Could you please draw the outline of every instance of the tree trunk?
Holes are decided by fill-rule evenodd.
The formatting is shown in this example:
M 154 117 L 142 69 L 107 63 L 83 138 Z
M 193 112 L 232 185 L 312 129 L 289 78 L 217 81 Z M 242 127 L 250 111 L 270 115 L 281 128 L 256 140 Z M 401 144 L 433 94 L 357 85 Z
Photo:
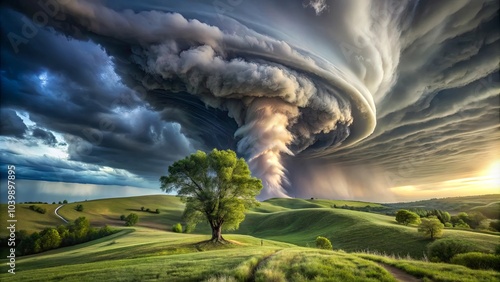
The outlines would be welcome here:
M 213 225 L 211 226 L 212 230 L 212 237 L 210 241 L 215 242 L 221 242 L 225 241 L 222 236 L 221 231 L 221 225 Z

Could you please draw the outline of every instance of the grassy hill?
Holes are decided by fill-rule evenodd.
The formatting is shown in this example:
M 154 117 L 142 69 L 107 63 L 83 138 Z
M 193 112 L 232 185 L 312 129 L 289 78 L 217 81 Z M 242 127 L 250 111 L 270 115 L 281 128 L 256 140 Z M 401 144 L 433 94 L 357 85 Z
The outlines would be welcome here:
M 270 199 L 247 213 L 246 218 L 237 231 L 224 236 L 234 243 L 215 248 L 211 244 L 199 243 L 209 238 L 209 228 L 202 223 L 195 231 L 199 234 L 170 233 L 172 224 L 180 222 L 184 206 L 178 197 L 164 195 L 95 200 L 64 205 L 58 212 L 69 221 L 85 215 L 96 227 L 107 224 L 119 229 L 119 233 L 87 243 L 20 258 L 16 262 L 17 275 L 4 274 L 8 267 L 2 262 L 0 280 L 7 279 L 17 281 L 51 281 L 55 280 L 74 281 L 118 280 L 123 281 L 163 280 L 174 281 L 305 281 L 309 280 L 346 281 L 397 281 L 385 267 L 392 265 L 420 278 L 432 281 L 494 281 L 500 279 L 499 273 L 491 271 L 477 271 L 456 265 L 428 263 L 420 261 L 404 261 L 368 254 L 357 254 L 351 252 L 364 251 L 376 252 L 421 258 L 430 242 L 417 232 L 416 227 L 397 225 L 393 217 L 377 214 L 351 210 L 330 208 L 334 204 L 338 206 L 381 206 L 375 203 L 310 199 Z M 28 209 L 28 205 L 17 205 L 18 228 L 34 231 L 63 223 L 54 214 L 54 209 L 59 205 L 39 205 L 47 208 L 47 214 L 40 214 Z M 485 251 L 491 251 L 500 241 L 500 236 L 470 231 L 446 229 L 443 237 L 462 239 Z M 312 248 L 316 236 L 324 236 L 330 239 L 336 251 L 321 251 Z M 140 218 L 138 225 L 131 228 L 125 227 L 119 216 L 136 212 Z M 141 207 L 160 210 L 160 214 L 141 211 Z M 77 204 L 83 204 L 84 209 L 81 213 L 75 209 Z
M 376 260 L 383 260 L 387 264 L 403 263 L 402 268 L 418 265 L 424 272 L 419 277 L 441 278 L 431 281 L 494 281 L 500 279 L 500 273 L 492 271 L 476 271 L 461 266 L 427 263 L 419 261 L 390 261 L 390 259 L 371 255 L 355 254 L 333 251 L 322 251 L 269 240 L 265 240 L 264 246 L 260 246 L 260 239 L 244 235 L 225 235 L 235 243 L 216 248 L 198 243 L 210 237 L 204 235 L 171 233 L 148 228 L 137 227 L 124 229 L 116 234 L 80 245 L 53 250 L 45 253 L 18 258 L 16 265 L 16 276 L 6 273 L 7 267 L 4 262 L 0 267 L 0 280 L 4 281 L 137 281 L 278 281 L 398 281 Z
M 15 209 L 16 219 L 19 221 L 15 224 L 18 230 L 22 229 L 26 230 L 31 233 L 35 231 L 39 231 L 47 227 L 56 226 L 62 223 L 61 219 L 54 214 L 54 210 L 58 207 L 58 205 L 46 204 L 35 204 L 35 205 L 46 209 L 46 213 L 42 214 L 35 211 L 29 209 L 30 204 L 17 204 Z M 0 211 L 2 216 L 2 222 L 6 221 L 3 217 L 8 214 L 7 210 L 8 206 L 7 204 L 0 204 Z M 7 234 L 8 230 L 3 227 L 0 231 L 0 236 L 5 237 Z
M 139 215 L 140 219 L 138 226 L 143 227 L 148 227 L 163 230 L 171 230 L 171 225 L 181 221 L 184 205 L 178 197 L 166 195 L 154 195 L 150 196 L 143 196 L 122 198 L 118 198 L 95 200 L 68 204 L 64 206 L 57 212 L 66 219 L 73 220 L 81 216 L 86 216 L 95 226 L 101 226 L 106 224 L 114 226 L 122 226 L 124 222 L 119 219 L 121 215 L 127 215 L 131 213 L 135 213 Z M 85 207 L 82 212 L 76 211 L 76 205 L 81 204 Z M 152 210 L 150 212 L 146 211 L 141 211 L 141 207 Z M 156 209 L 160 209 L 160 214 L 153 213 Z
M 330 239 L 335 249 L 340 249 L 350 252 L 368 250 L 403 256 L 409 255 L 415 258 L 422 258 L 430 241 L 417 232 L 417 227 L 398 225 L 393 217 L 379 214 L 348 210 L 330 208 L 335 203 L 340 206 L 346 204 L 364 206 L 369 205 L 374 206 L 378 204 L 372 203 L 343 201 L 291 199 L 269 199 L 256 208 L 247 213 L 245 221 L 241 224 L 239 229 L 230 233 L 245 234 L 261 238 L 285 242 L 305 247 L 314 245 L 314 241 L 317 236 L 323 236 Z M 182 214 L 184 206 L 178 197 L 166 195 L 153 195 L 136 197 L 105 199 L 81 202 L 85 208 L 81 213 L 75 210 L 77 203 L 66 204 L 59 210 L 59 214 L 71 221 L 81 216 L 88 218 L 93 225 L 100 226 L 107 224 L 111 226 L 123 227 L 125 222 L 118 220 L 121 214 L 127 215 L 132 212 L 137 213 L 141 217 L 137 226 L 166 231 L 170 231 L 173 224 L 182 222 Z M 466 240 L 478 249 L 491 252 L 500 241 L 499 235 L 462 230 L 446 229 L 444 233 L 444 237 Z M 53 211 L 56 205 L 47 205 L 47 213 L 42 215 L 23 207 L 19 209 L 26 213 L 22 215 L 21 229 L 40 230 L 45 227 L 58 225 L 63 222 L 54 215 Z M 210 230 L 207 224 L 199 224 L 194 233 L 209 234 Z M 141 211 L 141 207 L 148 208 L 153 211 L 159 208 L 160 214 L 145 211 Z

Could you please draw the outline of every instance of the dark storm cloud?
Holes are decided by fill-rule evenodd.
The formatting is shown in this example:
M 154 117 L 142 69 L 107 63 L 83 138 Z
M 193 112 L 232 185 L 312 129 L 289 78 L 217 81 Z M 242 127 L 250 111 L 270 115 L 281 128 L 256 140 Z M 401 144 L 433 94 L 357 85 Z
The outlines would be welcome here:
M 119 185 L 141 187 L 151 188 L 151 184 L 143 178 L 120 169 L 104 169 L 99 165 L 80 163 L 82 162 L 68 161 L 46 155 L 42 156 L 29 156 L 23 155 L 7 150 L 2 149 L 0 152 L 0 164 L 5 167 L 9 165 L 15 164 L 16 168 L 16 179 L 19 175 L 19 179 L 61 182 L 68 182 L 107 185 Z
M 226 148 L 236 149 L 248 159 L 253 173 L 264 180 L 266 187 L 261 197 L 292 195 L 367 198 L 371 195 L 382 195 L 391 185 L 429 183 L 476 173 L 480 168 L 477 164 L 492 162 L 498 149 L 499 78 L 498 73 L 499 57 L 498 1 L 232 1 L 225 7 L 200 1 L 176 2 L 100 1 L 57 1 L 46 24 L 60 34 L 42 27 L 28 43 L 19 40 L 12 45 L 13 32 L 20 36 L 26 25 L 23 15 L 31 18 L 46 9 L 31 1 L 6 1 L 2 21 L 2 46 L 2 95 L 4 105 L 29 112 L 31 120 L 45 128 L 64 134 L 71 160 L 126 169 L 152 179 L 164 171 L 167 164 L 195 149 Z
M 161 112 L 152 111 L 149 106 L 137 98 L 133 91 L 121 84 L 113 69 L 113 64 L 102 48 L 90 42 L 81 42 L 56 34 L 48 29 L 37 29 L 37 36 L 21 47 L 18 54 L 7 41 L 2 41 L 2 105 L 29 113 L 29 118 L 38 126 L 62 134 L 67 144 L 70 160 L 109 166 L 143 174 L 147 180 L 156 182 L 159 174 L 163 173 L 171 162 L 187 154 L 193 150 L 191 143 L 197 144 L 186 137 L 177 124 L 163 121 L 162 115 L 169 115 L 169 110 L 165 109 Z M 13 110 L 2 110 L 2 134 L 21 137 L 26 127 Z M 2 10 L 2 37 L 6 38 L 8 33 L 12 31 L 22 30 L 24 22 L 22 15 L 10 10 Z M 32 136 L 40 139 L 48 145 L 55 146 L 56 139 L 50 131 L 34 128 Z M 184 118 L 180 110 L 170 121 L 192 123 L 192 119 Z M 31 179 L 42 177 L 33 170 L 29 170 L 19 176 Z M 68 174 L 69 170 L 62 172 L 51 170 L 55 174 Z M 49 165 L 41 161 L 40 166 Z M 72 174 L 63 178 L 69 180 Z
M 18 116 L 14 110 L 5 108 L 1 108 L 0 111 L 1 126 L 0 130 L 0 134 L 6 136 L 11 136 L 19 138 L 23 138 L 27 128 L 22 119 Z
M 54 147 L 57 143 L 57 139 L 56 138 L 50 131 L 46 131 L 40 128 L 35 128 L 32 132 L 32 136 L 36 138 L 41 139 L 44 144 Z

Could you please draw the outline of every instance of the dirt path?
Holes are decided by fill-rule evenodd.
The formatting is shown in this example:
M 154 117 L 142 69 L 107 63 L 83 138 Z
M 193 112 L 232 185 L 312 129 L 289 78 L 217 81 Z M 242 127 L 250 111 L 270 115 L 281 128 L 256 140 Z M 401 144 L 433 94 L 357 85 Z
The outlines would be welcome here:
M 247 280 L 247 282 L 255 282 L 255 275 L 258 268 L 262 265 L 269 259 L 274 256 L 282 250 L 278 250 L 273 253 L 266 256 L 261 259 L 252 270 L 251 273 L 250 277 Z
M 404 271 L 393 266 L 388 265 L 383 263 L 377 262 L 379 265 L 385 269 L 394 276 L 395 279 L 401 282 L 420 282 L 423 281 L 409 274 Z
M 62 217 L 62 216 L 57 213 L 60 208 L 64 206 L 65 205 L 61 205 L 57 207 L 54 212 L 56 216 L 63 220 L 65 223 L 68 223 L 68 221 Z

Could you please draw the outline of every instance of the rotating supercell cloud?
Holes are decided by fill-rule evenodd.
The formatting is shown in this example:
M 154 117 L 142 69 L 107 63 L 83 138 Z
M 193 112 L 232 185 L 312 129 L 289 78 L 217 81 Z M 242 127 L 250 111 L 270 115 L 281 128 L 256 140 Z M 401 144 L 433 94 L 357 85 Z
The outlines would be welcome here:
M 248 161 L 252 173 L 263 180 L 261 199 L 273 197 L 338 197 L 360 199 L 387 199 L 391 197 L 390 186 L 415 185 L 467 177 L 482 169 L 477 163 L 493 161 L 498 157 L 499 73 L 499 1 L 247 1 L 68 1 L 37 1 L 6 1 L 2 6 L 2 94 L 1 163 L 16 162 L 25 179 L 50 181 L 154 187 L 170 163 L 197 150 L 233 149 Z

